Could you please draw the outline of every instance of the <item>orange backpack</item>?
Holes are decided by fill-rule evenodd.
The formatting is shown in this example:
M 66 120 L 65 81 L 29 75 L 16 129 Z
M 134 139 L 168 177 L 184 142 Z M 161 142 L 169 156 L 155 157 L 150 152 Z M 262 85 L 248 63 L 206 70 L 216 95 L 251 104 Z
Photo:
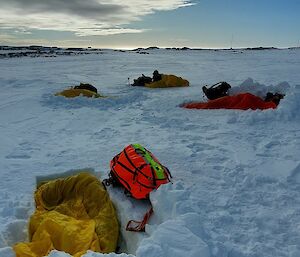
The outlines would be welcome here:
M 171 175 L 167 167 L 163 166 L 153 155 L 152 153 L 145 148 L 139 144 L 132 144 L 127 146 L 124 150 L 113 158 L 110 163 L 111 172 L 110 173 L 110 178 L 107 184 L 114 184 L 112 185 L 120 184 L 124 187 L 126 192 L 131 196 L 137 199 L 146 199 L 149 197 L 149 193 L 163 184 L 170 182 Z

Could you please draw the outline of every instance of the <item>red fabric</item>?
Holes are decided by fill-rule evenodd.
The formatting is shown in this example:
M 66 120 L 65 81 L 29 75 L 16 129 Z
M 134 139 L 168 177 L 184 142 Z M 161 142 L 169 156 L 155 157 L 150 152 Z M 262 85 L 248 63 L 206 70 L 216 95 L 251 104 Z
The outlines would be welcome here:
M 259 97 L 249 93 L 243 93 L 237 95 L 231 96 L 227 96 L 223 97 L 213 100 L 211 100 L 205 103 L 201 102 L 188 103 L 188 104 L 183 105 L 184 108 L 193 109 L 235 109 L 246 110 L 250 109 L 254 110 L 259 109 L 263 110 L 266 109 L 270 109 L 270 108 L 274 109 L 278 106 L 275 103 L 271 102 L 266 102 Z
M 153 171 L 151 167 L 144 159 L 141 155 L 136 152 L 135 148 L 131 145 L 129 145 L 118 155 L 111 160 L 110 166 L 112 171 L 122 184 L 131 194 L 133 198 L 140 199 L 146 199 L 151 191 L 158 188 L 161 184 L 165 184 L 169 182 L 169 176 L 167 171 L 165 169 L 165 179 L 157 179 Z M 151 155 L 154 160 L 159 163 L 157 159 L 148 151 Z
M 127 224 L 126 229 L 128 231 L 139 232 L 143 232 L 145 231 L 145 227 L 148 222 L 150 218 L 153 213 L 153 207 L 151 206 L 150 210 L 145 214 L 143 220 L 141 221 L 130 220 Z

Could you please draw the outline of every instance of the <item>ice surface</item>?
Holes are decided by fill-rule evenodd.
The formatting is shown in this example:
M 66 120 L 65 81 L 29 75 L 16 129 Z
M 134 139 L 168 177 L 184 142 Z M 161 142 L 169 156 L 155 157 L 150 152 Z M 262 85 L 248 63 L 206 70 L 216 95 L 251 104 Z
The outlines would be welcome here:
M 300 50 L 242 51 L 175 51 L 157 50 L 143 56 L 133 52 L 119 52 L 107 51 L 101 55 L 75 56 L 69 57 L 4 59 L 0 60 L 0 138 L 0 257 L 14 257 L 11 247 L 14 243 L 27 240 L 26 230 L 29 217 L 34 210 L 33 193 L 37 176 L 47 176 L 71 170 L 91 167 L 105 179 L 109 170 L 109 161 L 129 143 L 140 143 L 153 152 L 161 162 L 171 170 L 173 177 L 173 184 L 164 185 L 150 195 L 154 213 L 144 234 L 124 231 L 127 221 L 131 219 L 141 219 L 149 207 L 149 203 L 128 198 L 119 190 L 109 187 L 109 192 L 116 206 L 121 224 L 121 255 L 88 252 L 84 257 L 116 256 L 159 257 L 209 257 L 300 257 L 300 139 L 299 125 L 300 93 Z M 183 102 L 204 100 L 200 87 L 221 81 L 228 81 L 233 87 L 230 93 L 248 91 L 261 96 L 268 91 L 279 91 L 287 94 L 276 110 L 256 111 L 222 110 L 189 110 L 178 107 Z M 128 86 L 128 76 L 131 81 L 142 73 L 149 75 L 156 69 L 165 74 L 173 73 L 191 80 L 190 88 L 168 89 L 132 88 Z M 96 86 L 101 93 L 111 97 L 103 99 L 95 99 L 54 97 L 53 93 L 80 82 L 87 82 Z M 65 257 L 70 255 L 53 250 L 50 257 Z

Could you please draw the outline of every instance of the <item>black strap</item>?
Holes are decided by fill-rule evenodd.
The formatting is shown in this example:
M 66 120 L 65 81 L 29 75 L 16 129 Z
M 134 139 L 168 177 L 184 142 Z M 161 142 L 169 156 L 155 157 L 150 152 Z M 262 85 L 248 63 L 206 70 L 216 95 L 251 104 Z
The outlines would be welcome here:
M 112 171 L 115 176 L 120 180 L 124 182 L 126 186 L 124 186 L 128 189 L 127 190 L 131 191 L 131 188 L 127 181 L 123 179 L 123 178 L 119 176 L 113 167 L 112 166 Z
M 151 165 L 151 170 L 153 178 L 153 183 L 155 188 L 157 184 L 156 182 L 156 179 L 155 172 L 152 166 Z
M 111 170 L 113 170 L 117 162 L 117 158 L 118 158 L 120 154 L 119 154 L 115 156 L 112 160 Z
M 124 148 L 123 152 L 127 160 L 134 169 L 134 170 L 131 169 L 118 160 L 117 160 L 119 156 L 121 153 L 114 157 L 113 159 L 112 172 L 115 177 L 120 180 L 124 182 L 127 186 L 124 187 L 129 191 L 131 191 L 131 188 L 127 181 L 118 175 L 115 169 L 116 164 L 118 164 L 123 168 L 134 175 L 133 181 L 134 180 L 135 181 L 142 186 L 147 188 L 152 189 L 156 188 L 157 182 L 155 181 L 161 180 L 165 180 L 165 178 L 163 179 L 157 179 L 155 175 L 155 172 L 152 166 L 146 163 L 143 164 L 139 167 L 136 166 L 129 157 L 125 149 Z M 152 181 L 153 185 L 151 186 L 146 185 L 137 180 L 136 180 L 138 172 L 148 179 Z M 142 170 L 145 166 L 149 165 L 151 169 L 152 174 L 152 178 L 148 176 L 142 172 Z M 169 177 L 173 178 L 172 177 L 167 167 L 161 165 L 166 173 L 168 174 L 167 179 L 170 181 Z
M 147 176 L 146 174 L 142 172 L 142 168 L 143 168 L 148 165 L 150 165 L 146 163 L 142 164 L 140 167 L 138 167 L 132 162 L 127 153 L 125 149 L 123 151 L 126 158 L 131 165 L 133 167 L 134 167 L 135 170 L 133 171 L 137 173 L 137 171 L 141 173 L 145 178 L 146 176 L 146 178 L 151 180 L 151 177 Z M 125 166 L 124 163 L 123 165 Z M 135 175 L 137 175 L 136 173 Z
M 218 85 L 223 83 L 225 82 L 219 82 L 215 84 L 208 88 L 213 88 Z
M 137 168 L 133 163 L 129 157 L 126 151 L 126 149 L 123 150 L 125 156 L 128 161 L 132 166 L 132 168 L 133 166 L 136 170 Z
M 135 151 L 137 154 L 144 155 L 146 154 L 144 150 L 143 152 L 143 150 L 139 148 L 140 149 L 135 149 Z
M 117 161 L 118 164 L 128 171 L 133 174 L 135 174 L 135 171 L 133 171 L 125 165 L 119 161 Z
M 134 170 L 134 171 L 129 168 L 125 165 L 119 161 L 115 162 L 117 163 L 125 169 L 131 173 L 135 175 L 136 175 L 137 172 L 135 171 L 137 171 L 141 174 L 148 179 L 152 180 L 150 179 L 152 178 L 146 175 L 146 174 L 142 172 L 142 168 L 143 168 L 149 164 L 143 164 L 139 167 Z
M 136 184 L 137 183 L 144 187 L 151 189 L 155 189 L 157 187 L 153 186 L 149 186 L 142 183 L 138 180 L 136 180 Z
M 173 178 L 169 170 L 166 166 L 163 166 L 163 167 L 166 171 L 169 176 L 168 177 L 169 182 L 171 177 L 172 178 Z

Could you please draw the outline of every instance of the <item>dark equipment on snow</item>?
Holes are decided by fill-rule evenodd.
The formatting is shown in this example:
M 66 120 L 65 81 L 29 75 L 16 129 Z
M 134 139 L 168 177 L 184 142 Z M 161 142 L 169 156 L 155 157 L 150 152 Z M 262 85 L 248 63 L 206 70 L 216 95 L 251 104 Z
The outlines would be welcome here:
M 266 96 L 264 100 L 266 102 L 270 102 L 270 101 L 274 102 L 277 105 L 279 105 L 281 99 L 283 99 L 285 95 L 284 94 L 276 93 L 274 94 L 270 92 L 269 91 L 266 95 Z
M 134 84 L 133 82 L 132 86 L 138 86 L 150 88 L 160 88 L 181 87 L 185 87 L 189 86 L 189 81 L 175 75 L 169 74 L 162 74 L 157 71 L 159 70 L 155 70 L 153 73 L 153 77 L 148 77 L 143 74 L 142 73 L 142 77 L 137 78 L 139 79 L 134 79 Z
M 75 86 L 74 89 L 85 89 L 93 92 L 98 93 L 97 90 L 97 88 L 96 88 L 90 84 L 86 83 L 80 83 L 80 84 L 79 86 Z
M 203 92 L 209 100 L 213 100 L 221 97 L 228 96 L 228 90 L 232 87 L 226 82 L 219 82 L 215 84 L 208 88 L 206 87 L 208 86 L 203 86 L 202 88 Z
M 152 82 L 152 78 L 150 77 L 148 77 L 143 74 L 142 75 L 142 76 L 136 79 L 134 79 L 134 84 L 133 82 L 132 86 L 143 86 L 141 87 L 145 86 L 146 83 L 150 83 Z
M 153 73 L 153 82 L 160 81 L 162 78 L 162 74 L 160 74 L 156 69 Z

